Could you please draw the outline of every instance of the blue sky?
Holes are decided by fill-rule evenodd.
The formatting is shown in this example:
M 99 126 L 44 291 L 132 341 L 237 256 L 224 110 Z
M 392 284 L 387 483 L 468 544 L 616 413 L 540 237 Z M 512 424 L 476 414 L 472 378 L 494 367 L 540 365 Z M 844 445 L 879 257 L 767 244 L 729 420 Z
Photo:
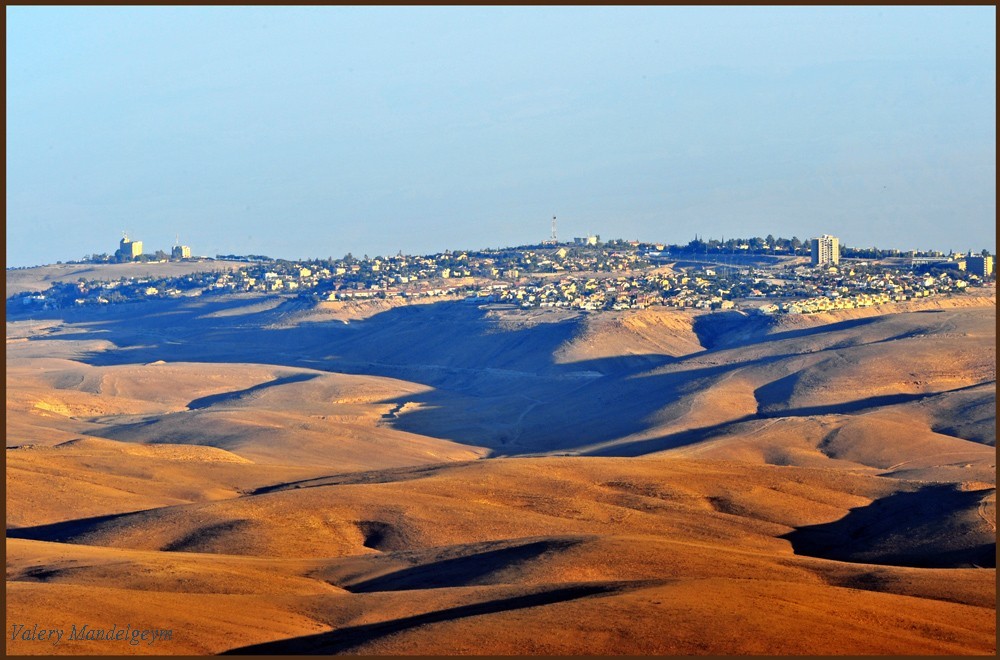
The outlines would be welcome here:
M 7 14 L 7 265 L 34 265 L 113 251 L 124 228 L 150 251 L 169 248 L 177 236 L 197 254 L 252 253 L 288 258 L 414 253 L 523 244 L 547 238 L 551 216 L 558 216 L 560 239 L 586 234 L 684 243 L 695 237 L 838 235 L 846 245 L 949 250 L 996 249 L 996 7 L 803 7 L 799 8 L 567 7 L 8 7 Z

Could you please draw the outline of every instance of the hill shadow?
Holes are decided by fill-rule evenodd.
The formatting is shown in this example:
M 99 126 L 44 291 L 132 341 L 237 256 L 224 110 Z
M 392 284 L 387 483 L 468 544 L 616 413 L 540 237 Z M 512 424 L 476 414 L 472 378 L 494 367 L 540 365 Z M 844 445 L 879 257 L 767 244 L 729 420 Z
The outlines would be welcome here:
M 264 390 L 282 385 L 313 380 L 319 375 L 317 374 L 300 373 L 282 377 L 241 390 L 210 395 L 193 400 L 186 405 L 189 410 L 195 410 L 209 407 L 223 402 L 233 402 L 250 398 Z
M 982 491 L 961 491 L 953 484 L 934 484 L 912 492 L 899 492 L 874 501 L 869 505 L 852 509 L 845 517 L 833 522 L 801 527 L 781 537 L 790 542 L 796 554 L 841 561 L 926 568 L 943 568 L 996 567 L 996 540 L 989 541 L 989 535 L 972 530 L 955 516 L 978 507 Z
M 695 317 L 692 328 L 702 345 L 708 350 L 729 347 L 735 344 L 746 345 L 805 337 L 859 327 L 871 324 L 879 320 L 878 316 L 867 317 L 842 321 L 805 328 L 772 333 L 769 330 L 777 326 L 778 318 L 765 315 L 749 315 L 742 312 L 724 311 Z
M 524 543 L 441 560 L 404 569 L 346 586 L 349 591 L 359 593 L 427 589 L 475 585 L 481 579 L 513 566 L 530 561 L 548 553 L 566 549 L 582 543 L 578 538 L 555 538 Z
M 396 403 L 420 402 L 424 410 L 439 410 L 485 430 L 500 425 L 511 410 L 516 419 L 544 395 L 572 390 L 602 376 L 627 373 L 672 361 L 668 356 L 619 356 L 579 363 L 558 363 L 555 356 L 559 348 L 580 334 L 584 316 L 576 313 L 513 310 L 513 321 L 471 303 L 452 301 L 392 308 L 359 321 L 307 320 L 297 323 L 292 313 L 307 310 L 308 304 L 294 300 L 262 309 L 267 300 L 214 298 L 148 302 L 129 306 L 89 312 L 66 310 L 65 320 L 73 324 L 63 332 L 44 336 L 48 341 L 71 341 L 98 338 L 113 344 L 110 349 L 85 351 L 77 359 L 94 367 L 165 362 L 270 364 L 313 370 L 394 378 L 431 387 L 431 391 Z M 441 434 L 422 422 L 423 413 L 419 410 L 384 421 L 402 430 L 411 430 L 464 443 L 483 445 L 483 437 L 468 438 L 461 428 Z M 187 407 L 197 410 L 307 378 L 299 374 L 244 390 L 195 399 Z M 484 440 L 494 446 L 502 444 L 495 436 Z
M 431 624 L 465 618 L 552 604 L 624 591 L 629 585 L 610 583 L 566 586 L 508 598 L 503 598 L 475 604 L 459 606 L 372 624 L 358 625 L 328 632 L 230 649 L 221 655 L 324 654 L 343 653 L 361 645 L 408 630 Z
M 585 455 L 602 456 L 635 457 L 696 444 L 726 434 L 732 427 L 746 422 L 785 418 L 808 417 L 855 413 L 893 405 L 919 401 L 938 396 L 975 388 L 978 384 L 940 392 L 875 396 L 832 404 L 791 408 L 778 408 L 762 409 L 758 413 L 746 415 L 713 425 L 687 429 L 655 438 L 614 445 L 585 453 Z M 784 389 L 788 387 L 783 378 L 776 381 L 778 389 Z
M 565 363 L 555 361 L 560 348 L 584 334 L 586 315 L 562 311 L 514 310 L 502 318 L 490 310 L 461 300 L 396 307 L 357 321 L 296 319 L 295 314 L 310 310 L 310 303 L 292 298 L 273 305 L 273 298 L 214 297 L 158 301 L 93 312 L 66 310 L 65 320 L 80 328 L 39 338 L 51 341 L 102 338 L 115 348 L 86 352 L 78 359 L 93 366 L 170 362 L 270 364 L 303 369 L 393 378 L 428 386 L 429 390 L 381 401 L 398 407 L 380 422 L 396 429 L 490 449 L 497 455 L 513 456 L 550 451 L 564 451 L 620 438 L 647 429 L 654 414 L 690 392 L 736 370 L 775 362 L 800 353 L 796 351 L 684 370 L 686 360 L 707 355 L 705 351 L 677 358 L 664 355 L 615 356 Z M 709 347 L 720 328 L 743 323 L 763 327 L 770 322 L 730 311 L 696 317 L 694 330 Z M 795 410 L 763 410 L 781 416 L 847 412 L 912 400 L 902 393 L 880 399 Z M 750 344 L 841 331 L 874 323 L 880 317 L 870 317 L 745 339 Z M 303 373 L 238 391 L 195 399 L 188 407 L 195 411 L 222 402 L 255 395 L 263 389 L 308 379 Z M 693 442 L 718 429 L 714 427 L 616 449 L 626 456 Z M 794 375 L 760 389 L 760 397 L 788 394 L 794 385 Z M 658 367 L 671 367 L 663 373 L 644 374 Z
M 427 465 L 360 471 L 355 471 L 274 484 L 259 487 L 248 492 L 245 496 L 258 495 L 276 491 L 338 485 L 377 484 L 421 479 L 435 474 L 444 468 L 455 465 L 454 461 Z
M 7 528 L 6 533 L 7 538 L 16 538 L 55 542 L 66 542 L 102 526 L 103 524 L 112 522 L 121 518 L 154 511 L 157 509 L 142 510 L 75 519 L 54 523 L 25 527 Z
M 68 310 L 61 320 L 79 327 L 81 331 L 47 335 L 39 339 L 72 341 L 99 337 L 116 345 L 112 350 L 86 352 L 81 359 L 94 366 L 149 363 L 158 360 L 204 362 L 250 362 L 391 376 L 410 372 L 415 382 L 430 384 L 464 371 L 496 370 L 511 375 L 554 375 L 580 370 L 574 365 L 557 364 L 552 357 L 556 349 L 578 333 L 581 317 L 568 316 L 557 323 L 541 322 L 521 328 L 504 326 L 486 310 L 465 302 L 446 301 L 433 304 L 396 307 L 357 321 L 309 321 L 284 326 L 288 313 L 307 309 L 308 304 L 289 300 L 273 308 L 240 313 L 241 309 L 261 305 L 261 300 L 212 299 L 191 301 L 158 301 L 121 306 L 131 308 L 91 312 Z

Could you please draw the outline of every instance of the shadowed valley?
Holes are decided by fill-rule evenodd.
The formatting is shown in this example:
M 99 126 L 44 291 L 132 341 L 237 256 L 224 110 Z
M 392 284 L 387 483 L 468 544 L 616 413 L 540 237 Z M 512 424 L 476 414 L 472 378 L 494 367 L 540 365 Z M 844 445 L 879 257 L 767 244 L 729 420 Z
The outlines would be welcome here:
M 262 297 L 207 296 L 7 319 L 7 620 L 107 626 L 117 620 L 175 631 L 169 646 L 124 646 L 112 653 L 614 654 L 989 654 L 995 652 L 995 302 L 972 296 L 877 310 L 779 317 L 657 309 L 596 313 L 488 308 L 460 301 L 393 307 Z M 86 642 L 63 642 L 57 653 L 92 653 Z M 8 653 L 52 652 L 7 639 Z

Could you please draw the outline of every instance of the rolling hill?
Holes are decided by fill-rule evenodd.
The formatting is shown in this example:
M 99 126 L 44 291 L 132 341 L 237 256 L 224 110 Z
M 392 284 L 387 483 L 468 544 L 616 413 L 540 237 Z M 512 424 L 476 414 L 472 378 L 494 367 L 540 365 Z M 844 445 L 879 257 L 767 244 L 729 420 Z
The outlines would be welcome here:
M 60 312 L 49 319 L 7 320 L 7 621 L 42 622 L 51 627 L 130 625 L 172 630 L 171 639 L 137 646 L 65 639 L 57 646 L 8 638 L 7 653 L 682 654 L 991 654 L 995 652 L 995 301 L 972 297 L 871 310 L 781 318 L 661 309 L 596 314 L 482 308 L 459 300 L 401 307 L 217 296 Z

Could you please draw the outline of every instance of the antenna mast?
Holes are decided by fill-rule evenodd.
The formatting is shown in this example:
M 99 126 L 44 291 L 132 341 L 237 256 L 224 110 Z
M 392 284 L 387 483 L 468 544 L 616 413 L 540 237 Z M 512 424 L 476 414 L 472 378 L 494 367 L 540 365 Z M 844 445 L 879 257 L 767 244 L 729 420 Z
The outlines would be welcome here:
M 553 216 L 551 223 L 551 236 L 550 240 L 554 243 L 557 243 L 557 233 L 556 216 Z

